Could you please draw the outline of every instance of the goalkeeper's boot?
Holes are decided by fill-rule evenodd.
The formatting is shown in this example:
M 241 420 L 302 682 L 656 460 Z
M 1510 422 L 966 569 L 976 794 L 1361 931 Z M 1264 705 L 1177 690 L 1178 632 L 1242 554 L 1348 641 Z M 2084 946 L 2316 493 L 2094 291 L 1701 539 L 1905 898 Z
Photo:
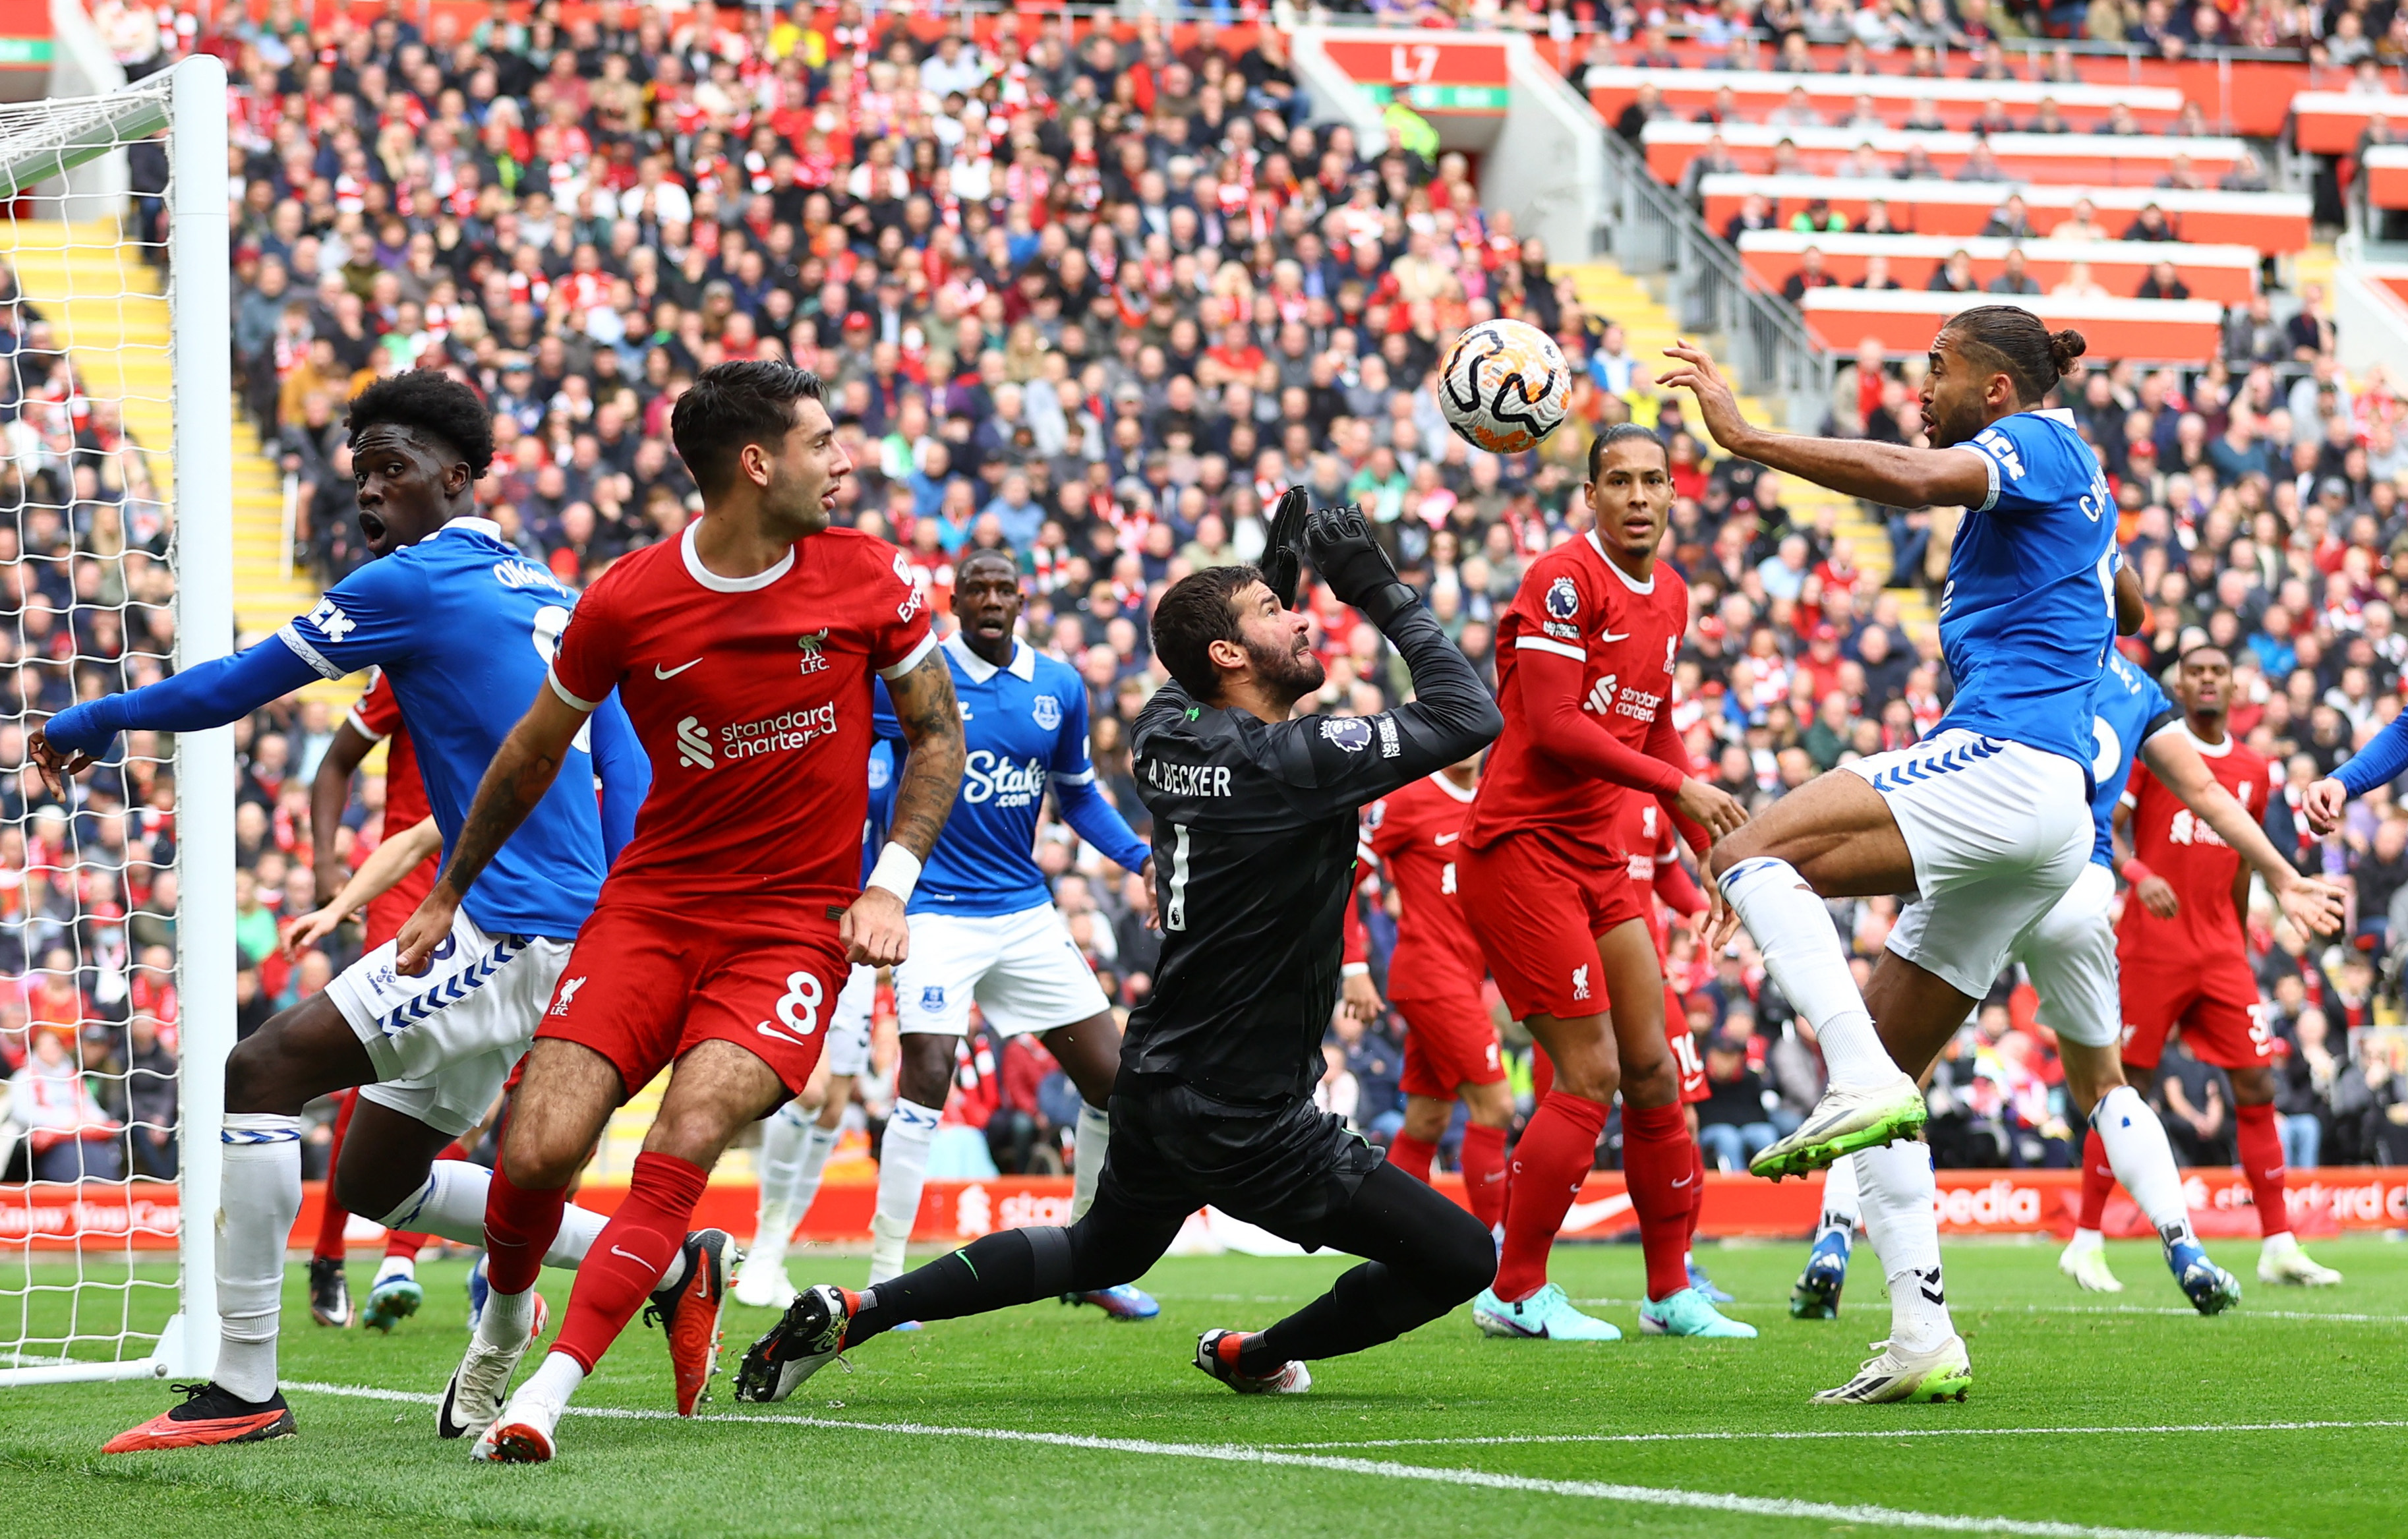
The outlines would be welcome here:
M 1612 1323 L 1589 1317 L 1575 1309 L 1560 1287 L 1550 1282 L 1526 1299 L 1512 1303 L 1501 1300 L 1492 1288 L 1484 1290 L 1473 1301 L 1474 1320 L 1487 1335 L 1508 1338 L 1567 1341 L 1616 1341 L 1622 1334 Z
M 1240 1394 L 1295 1394 L 1307 1392 L 1312 1381 L 1306 1363 L 1297 1361 L 1283 1361 L 1267 1374 L 1249 1374 L 1239 1368 L 1239 1356 L 1251 1333 L 1218 1328 L 1200 1334 L 1195 1360 L 1197 1367 Z
M 1684 1288 L 1659 1301 L 1643 1302 L 1639 1308 L 1641 1334 L 1737 1339 L 1755 1338 L 1758 1332 L 1754 1326 L 1724 1317 L 1698 1289 Z
M 1814 1109 L 1794 1132 L 1763 1149 L 1750 1162 L 1751 1174 L 1775 1180 L 1824 1169 L 1844 1155 L 1917 1137 L 1928 1119 L 1928 1109 L 1916 1081 L 1901 1073 L 1889 1084 L 1864 1090 L 1828 1090 Z
M 340 1257 L 329 1258 L 313 1258 L 308 1264 L 308 1292 L 312 1318 L 319 1325 L 344 1328 L 351 1324 L 351 1310 L 344 1262 Z
M 480 1436 L 501 1413 L 511 1379 L 529 1347 L 543 1333 L 549 1312 L 541 1294 L 535 1295 L 532 1324 L 526 1336 L 510 1346 L 488 1346 L 473 1332 L 464 1357 L 452 1376 L 437 1407 L 437 1436 L 446 1439 Z
M 2123 1291 L 2123 1285 L 2110 1270 L 2100 1237 L 2096 1232 L 2079 1232 L 2059 1255 L 2058 1265 L 2060 1272 L 2076 1282 L 2085 1290 L 2113 1294 Z
M 1701 1294 L 1711 1303 L 1717 1305 L 1735 1302 L 1734 1296 L 1715 1284 L 1710 1276 L 1696 1261 L 1692 1255 L 1684 1258 L 1689 1286 Z
M 414 1315 L 423 1303 L 423 1289 L 412 1275 L 395 1274 L 379 1277 L 373 1284 L 361 1316 L 361 1323 L 366 1328 L 389 1333 L 399 1321 Z
M 1788 1307 L 1793 1318 L 1802 1319 L 1837 1318 L 1852 1247 L 1852 1233 L 1837 1227 L 1824 1229 L 1815 1241 L 1805 1268 L 1793 1287 Z
M 2166 1261 L 2182 1290 L 2198 1312 L 2205 1317 L 2219 1314 L 2240 1304 L 2242 1296 L 2241 1283 L 2229 1272 L 2212 1261 L 2195 1240 L 2184 1239 L 2165 1246 Z
M 741 1403 L 763 1404 L 782 1401 L 803 1382 L 841 1353 L 849 1322 L 860 1304 L 860 1294 L 822 1283 L 803 1290 L 777 1322 L 748 1349 L 738 1370 L 736 1398 Z
M 115 1436 L 104 1446 L 103 1453 L 114 1454 L 148 1450 L 245 1443 L 295 1436 L 295 1420 L 280 1390 L 260 1402 L 241 1401 L 213 1382 L 171 1385 L 172 1389 L 186 1396 L 183 1404 Z
M 673 1366 L 675 1408 L 680 1416 L 692 1417 L 718 1369 L 722 1318 L 726 1299 L 725 1275 L 728 1259 L 742 1259 L 727 1232 L 710 1228 L 688 1234 L 683 1248 L 685 1264 L 677 1282 L 654 1291 L 643 1313 L 647 1322 L 659 1324 L 667 1339 Z
M 1159 1304 L 1149 1295 L 1130 1283 L 1112 1288 L 1063 1294 L 1062 1302 L 1067 1304 L 1091 1304 L 1100 1308 L 1112 1318 L 1130 1321 L 1151 1319 L 1159 1315 Z
M 1862 1363 L 1856 1375 L 1844 1385 L 1815 1394 L 1812 1402 L 1818 1404 L 1864 1404 L 1906 1402 L 1964 1401 L 1973 1378 L 1962 1337 L 1952 1334 L 1938 1346 L 1922 1352 L 1904 1350 L 1889 1341 L 1872 1343 L 1879 1354 Z
M 2344 1276 L 2337 1271 L 2315 1261 L 2300 1247 L 2294 1234 L 2287 1232 L 2267 1236 L 2261 1248 L 2258 1273 L 2262 1283 L 2329 1288 L 2340 1284 Z

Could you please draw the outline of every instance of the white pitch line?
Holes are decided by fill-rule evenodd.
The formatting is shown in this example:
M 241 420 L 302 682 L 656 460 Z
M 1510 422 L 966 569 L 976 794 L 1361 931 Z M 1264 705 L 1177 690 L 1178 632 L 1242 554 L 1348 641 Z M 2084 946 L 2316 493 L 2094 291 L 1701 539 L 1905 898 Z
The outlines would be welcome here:
M 1249 1446 L 1189 1444 L 1004 1429 L 853 1421 L 801 1416 L 713 1413 L 705 1421 L 1025 1444 L 1117 1453 L 1301 1469 L 1479 1489 L 1591 1499 L 1618 1503 L 1901 1530 L 2020 1536 L 2024 1539 L 2251 1539 L 2242 1535 L 2221 1535 L 1906 1510 L 1872 1504 L 1844 1504 L 1603 1482 L 1546 1479 L 1489 1472 L 1312 1454 Z M 385 1402 L 433 1404 L 437 1395 L 366 1387 L 301 1382 L 283 1385 L 286 1389 Z M 683 1420 L 667 1411 L 571 1406 L 567 1415 L 613 1419 Z
M 1957 1301 L 1951 1307 L 1959 1314 L 2000 1313 L 2120 1315 L 2188 1318 L 2197 1314 L 2193 1308 L 2176 1306 L 2052 1304 L 1985 1304 Z M 2251 1319 L 2370 1324 L 2408 1324 L 2408 1315 L 2266 1310 L 2244 1305 L 2217 1317 L 2224 1320 Z M 1645 1301 L 1635 1298 L 1602 1297 L 1571 1299 L 1576 1305 L 1634 1307 Z M 1740 1301 L 1722 1308 L 1775 1310 L 1784 1306 L 1780 1301 Z
M 1706 1442 L 1798 1441 L 2012 1436 L 2162 1435 L 2408 1428 L 2408 1418 L 2346 1421 L 2333 1420 L 2229 1424 L 2064 1427 L 1914 1428 L 1894 1430 L 1707 1432 L 1614 1434 L 1607 1433 L 1541 1433 L 1271 1444 L 1263 1446 L 1281 1449 L 1329 1449 L 1421 1446 L 1510 1446 L 1519 1444 L 1641 1444 Z

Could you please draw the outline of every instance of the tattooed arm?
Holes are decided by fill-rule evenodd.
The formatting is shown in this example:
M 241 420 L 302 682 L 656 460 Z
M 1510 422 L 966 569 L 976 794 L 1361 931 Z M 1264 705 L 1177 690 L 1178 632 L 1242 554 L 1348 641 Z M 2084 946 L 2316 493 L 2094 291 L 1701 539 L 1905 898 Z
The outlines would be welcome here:
M 589 714 L 564 699 L 556 686 L 540 690 L 526 714 L 506 738 L 484 775 L 445 868 L 426 899 L 400 931 L 396 970 L 411 976 L 423 972 L 435 948 L 452 933 L 454 915 L 470 886 L 550 789 Z
M 965 760 L 964 730 L 949 666 L 941 651 L 931 648 L 918 663 L 885 684 L 909 748 L 895 798 L 887 846 L 860 898 L 847 910 L 839 928 L 852 962 L 889 966 L 905 960 L 909 943 L 905 912 L 910 888 L 940 834 L 963 777 Z

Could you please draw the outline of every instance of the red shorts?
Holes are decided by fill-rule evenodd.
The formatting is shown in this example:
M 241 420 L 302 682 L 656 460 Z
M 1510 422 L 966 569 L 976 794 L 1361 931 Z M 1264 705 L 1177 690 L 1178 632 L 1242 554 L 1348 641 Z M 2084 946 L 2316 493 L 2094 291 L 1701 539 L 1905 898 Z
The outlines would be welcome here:
M 1668 983 L 1666 987 L 1665 1010 L 1666 1037 L 1675 1070 L 1680 1078 L 1680 1102 L 1685 1104 L 1704 1102 L 1710 1098 L 1711 1092 L 1700 1048 L 1688 1026 L 1685 1010 L 1677 991 Z
M 1622 861 L 1584 862 L 1539 834 L 1524 833 L 1507 836 L 1481 850 L 1464 849 L 1456 860 L 1464 912 L 1510 1010 L 1518 1020 L 1541 1013 L 1568 1019 L 1603 1013 L 1608 1006 L 1595 940 L 1622 924 L 1642 919 Z
M 1391 1000 L 1408 1026 L 1400 1087 L 1406 1094 L 1452 1101 L 1465 1084 L 1486 1085 L 1505 1079 L 1497 1032 L 1477 990 L 1458 991 Z
M 802 1093 L 821 1053 L 837 998 L 851 971 L 835 919 L 780 911 L 761 919 L 674 913 L 606 903 L 584 923 L 536 1037 L 568 1040 L 600 1053 L 616 1066 L 630 1097 L 689 1049 L 709 1038 L 733 1042 L 767 1062 L 793 1095 Z
M 2197 966 L 2139 963 L 2119 957 L 2120 992 L 2124 1022 L 2122 1054 L 2125 1063 L 2150 1070 L 2158 1066 L 2168 1034 L 2177 1025 L 2194 1058 L 2231 1071 L 2270 1065 L 2275 1056 L 2272 1033 L 2262 1022 L 2260 998 L 2253 976 L 2237 956 Z

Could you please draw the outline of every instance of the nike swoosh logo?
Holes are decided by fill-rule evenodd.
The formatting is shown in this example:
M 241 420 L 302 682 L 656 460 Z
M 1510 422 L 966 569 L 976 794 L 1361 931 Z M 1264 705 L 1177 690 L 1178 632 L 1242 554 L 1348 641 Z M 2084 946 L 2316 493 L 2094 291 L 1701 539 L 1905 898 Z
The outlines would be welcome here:
M 1685 1187 L 1695 1179 L 1694 1173 L 1691 1176 L 1684 1176 L 1670 1182 L 1671 1187 L 1677 1190 Z
M 1602 633 L 1601 640 L 1610 643 L 1629 639 L 1629 633 L 1616 634 L 1609 632 Z
M 652 1265 L 643 1258 L 625 1251 L 614 1244 L 610 1248 L 613 1254 L 637 1262 L 641 1265 Z
M 1568 1208 L 1560 1232 L 1570 1232 L 1587 1228 L 1629 1212 L 1633 1206 L 1627 1193 L 1593 1202 L 1575 1202 Z
M 1436 834 L 1434 841 L 1435 845 L 1443 846 L 1455 842 L 1459 837 L 1459 834 L 1454 833 Z
M 656 664 L 654 668 L 656 679 L 666 680 L 673 677 L 697 665 L 701 660 L 698 658 L 675 669 L 664 669 Z

